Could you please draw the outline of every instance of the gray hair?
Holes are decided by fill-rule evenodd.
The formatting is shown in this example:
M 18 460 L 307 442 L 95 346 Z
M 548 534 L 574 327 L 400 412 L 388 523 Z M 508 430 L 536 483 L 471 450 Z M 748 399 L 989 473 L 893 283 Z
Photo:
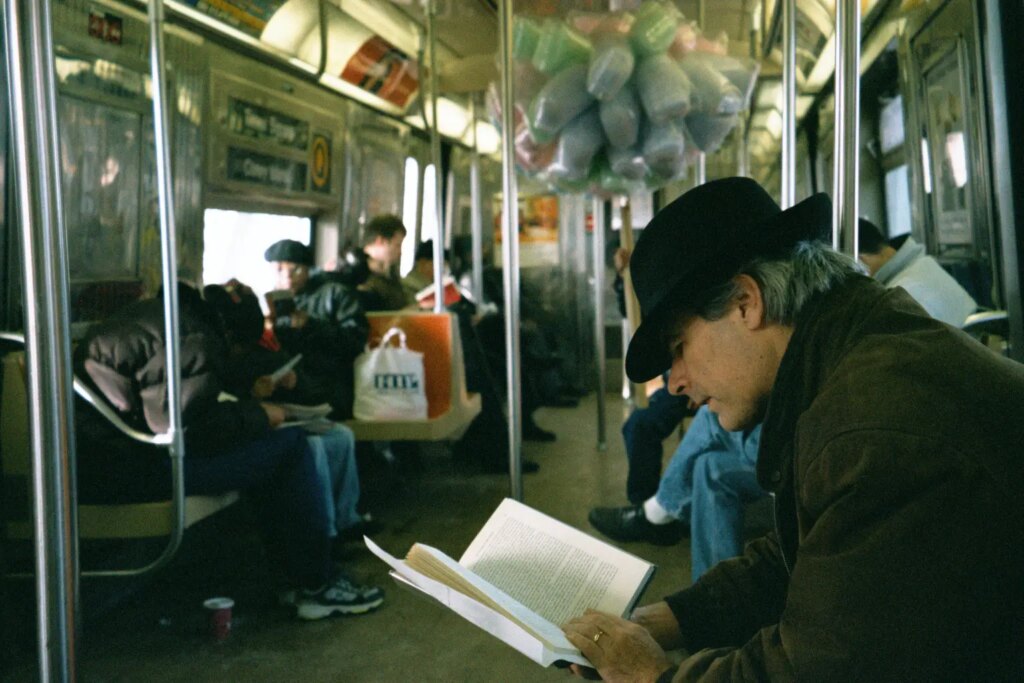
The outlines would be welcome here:
M 828 291 L 853 273 L 863 273 L 863 269 L 851 258 L 834 250 L 827 244 L 817 241 L 801 241 L 787 254 L 781 257 L 760 257 L 746 263 L 735 275 L 747 275 L 754 279 L 761 290 L 765 308 L 766 322 L 792 325 L 805 304 L 816 294 Z M 718 320 L 726 315 L 741 292 L 734 275 L 728 282 L 714 288 L 688 307 L 689 312 L 707 320 Z

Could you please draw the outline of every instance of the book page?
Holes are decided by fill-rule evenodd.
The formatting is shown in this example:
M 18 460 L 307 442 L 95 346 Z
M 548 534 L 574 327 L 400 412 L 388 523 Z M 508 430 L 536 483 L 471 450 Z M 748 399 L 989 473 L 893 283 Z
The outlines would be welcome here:
M 496 510 L 459 561 L 461 565 L 552 623 L 561 624 L 591 608 L 624 617 L 632 607 L 653 571 L 653 565 L 513 500 L 507 498 Z

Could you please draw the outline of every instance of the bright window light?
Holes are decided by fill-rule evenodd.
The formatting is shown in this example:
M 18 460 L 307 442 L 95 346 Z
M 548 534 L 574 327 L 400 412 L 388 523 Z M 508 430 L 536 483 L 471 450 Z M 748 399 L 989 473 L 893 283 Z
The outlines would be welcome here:
M 923 178 L 924 192 L 930 194 L 932 190 L 931 178 L 930 154 L 927 139 L 922 139 L 921 144 Z
M 422 216 L 421 243 L 433 239 L 437 234 L 437 227 L 436 182 L 435 166 L 429 163 L 424 169 Z
M 957 188 L 962 188 L 966 185 L 968 178 L 968 171 L 964 139 L 964 135 L 962 131 L 955 131 L 947 134 L 945 144 L 947 157 L 949 161 L 954 182 Z
M 204 214 L 203 284 L 221 284 L 233 278 L 250 286 L 262 300 L 265 293 L 276 288 L 276 274 L 271 266 L 264 258 L 264 252 L 271 245 L 280 239 L 293 239 L 309 246 L 311 240 L 312 222 L 308 217 L 290 216 L 207 209 Z
M 419 164 L 413 157 L 407 157 L 405 162 L 404 185 L 402 216 L 403 224 L 411 231 L 415 231 L 416 218 Z M 413 269 L 416 244 L 411 234 L 402 242 L 402 252 L 400 264 L 400 273 L 404 277 Z

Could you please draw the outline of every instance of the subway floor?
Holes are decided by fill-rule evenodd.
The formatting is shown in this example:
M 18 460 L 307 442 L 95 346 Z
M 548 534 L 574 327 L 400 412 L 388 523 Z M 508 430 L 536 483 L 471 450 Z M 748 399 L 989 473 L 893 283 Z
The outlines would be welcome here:
M 78 680 L 104 682 L 137 681 L 333 681 L 352 682 L 405 681 L 554 681 L 570 679 L 566 671 L 543 668 L 436 603 L 399 587 L 387 574 L 387 567 L 357 543 L 348 547 L 342 563 L 360 580 L 385 587 L 386 601 L 379 610 L 368 615 L 302 622 L 277 604 L 272 580 L 245 506 L 236 506 L 190 529 L 181 552 L 172 565 L 141 585 L 119 586 L 112 580 L 85 580 L 82 590 L 85 614 L 77 649 Z M 373 539 L 394 555 L 402 556 L 415 541 L 432 545 L 457 558 L 509 490 L 508 476 L 471 473 L 453 462 L 445 449 L 431 446 L 396 470 L 383 468 L 367 478 L 367 506 L 384 526 Z M 619 427 L 626 407 L 616 395 L 607 394 L 608 439 L 606 451 L 596 449 L 596 397 L 590 394 L 575 408 L 545 408 L 537 412 L 537 423 L 558 434 L 555 443 L 525 443 L 524 456 L 541 464 L 539 472 L 524 476 L 524 502 L 558 519 L 596 535 L 586 519 L 592 505 L 625 505 L 626 462 Z M 659 567 L 640 604 L 651 602 L 690 583 L 689 543 L 684 539 L 678 546 L 662 547 L 639 543 L 622 545 L 624 549 L 655 563 Z M 203 600 L 224 595 L 235 601 L 231 636 L 223 643 L 214 643 L 207 633 Z M 35 616 L 24 608 L 21 623 L 29 633 L 3 680 L 38 681 L 30 624 Z M 670 456 L 677 438 L 673 436 L 664 444 L 665 457 Z M 23 599 L 32 586 L 26 583 L 17 594 Z

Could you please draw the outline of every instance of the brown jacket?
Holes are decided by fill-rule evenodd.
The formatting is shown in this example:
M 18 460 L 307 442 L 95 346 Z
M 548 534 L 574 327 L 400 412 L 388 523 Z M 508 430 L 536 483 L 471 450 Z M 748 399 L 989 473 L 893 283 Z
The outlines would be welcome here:
M 955 329 L 933 320 L 901 289 L 890 290 L 857 275 L 831 293 L 811 301 L 799 317 L 771 395 L 763 429 L 757 477 L 775 496 L 776 532 L 749 545 L 744 556 L 718 565 L 695 585 L 667 599 L 680 624 L 691 655 L 661 681 L 724 680 L 884 681 L 933 680 L 1024 680 L 1024 510 L 1019 489 L 1024 478 L 1024 366 L 1002 358 Z

